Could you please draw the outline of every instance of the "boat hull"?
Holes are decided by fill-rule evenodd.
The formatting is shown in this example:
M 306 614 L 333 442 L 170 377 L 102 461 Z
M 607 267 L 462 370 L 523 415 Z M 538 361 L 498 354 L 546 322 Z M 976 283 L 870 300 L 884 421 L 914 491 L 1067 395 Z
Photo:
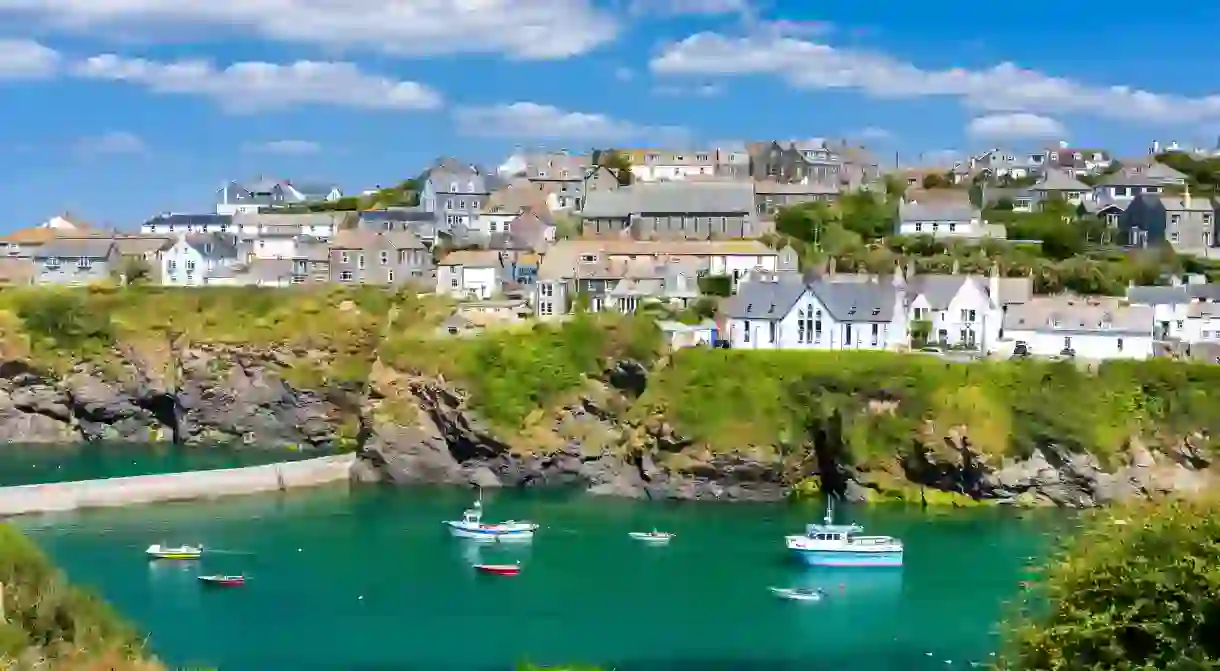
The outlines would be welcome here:
M 230 587 L 241 586 L 245 584 L 245 577 L 223 577 L 201 576 L 198 578 L 204 585 L 223 587 Z
M 201 553 L 176 553 L 168 552 L 164 553 L 160 552 L 151 552 L 147 554 L 149 559 L 160 560 L 197 560 L 201 558 Z
M 865 567 L 890 568 L 903 566 L 903 552 L 899 550 L 871 551 L 790 549 L 794 556 L 803 563 L 809 566 L 834 567 Z
M 485 574 L 507 576 L 514 576 L 520 573 L 520 567 L 515 565 L 475 565 L 476 570 Z
M 537 525 L 527 524 L 507 526 L 493 525 L 475 527 L 453 522 L 445 522 L 454 537 L 488 541 L 503 541 L 526 540 L 532 539 L 537 529 Z

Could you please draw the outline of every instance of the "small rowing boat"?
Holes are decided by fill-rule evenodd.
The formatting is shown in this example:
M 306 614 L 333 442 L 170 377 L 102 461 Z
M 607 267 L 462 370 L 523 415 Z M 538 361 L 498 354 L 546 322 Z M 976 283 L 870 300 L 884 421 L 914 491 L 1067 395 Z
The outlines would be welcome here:
M 786 588 L 770 587 L 769 589 L 779 597 L 787 600 L 808 601 L 819 601 L 823 599 L 826 594 L 820 589 L 792 588 Z
M 151 559 L 192 560 L 196 560 L 200 558 L 204 550 L 203 546 L 192 546 L 186 545 L 174 547 L 157 544 L 152 544 L 146 550 L 146 555 Z
M 519 574 L 521 570 L 520 562 L 515 564 L 475 564 L 474 567 L 478 572 L 494 575 L 514 576 Z
M 644 542 L 658 544 L 667 543 L 676 535 L 671 533 L 654 530 L 650 532 L 630 532 L 629 536 L 633 539 Z
M 245 584 L 245 579 L 244 575 L 200 575 L 197 579 L 207 585 L 218 586 L 224 586 L 228 587 L 235 586 L 241 586 Z

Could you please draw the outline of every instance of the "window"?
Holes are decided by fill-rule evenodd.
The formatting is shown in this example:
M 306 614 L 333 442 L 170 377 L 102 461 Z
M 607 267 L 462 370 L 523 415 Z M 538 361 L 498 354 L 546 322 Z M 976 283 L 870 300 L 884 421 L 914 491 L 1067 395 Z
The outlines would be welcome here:
M 1177 224 L 1181 221 L 1181 216 L 1177 214 L 1173 214 L 1175 215 L 1171 215 L 1171 223 L 1173 224 Z
M 89 258 L 83 256 L 78 259 L 77 264 L 78 269 L 87 269 L 91 267 L 91 262 Z
M 167 268 L 168 272 L 172 274 L 176 272 L 176 260 L 169 260 L 167 263 Z M 50 260 L 48 260 L 48 265 L 50 265 Z
M 544 283 L 539 285 L 540 287 L 540 292 L 542 296 L 549 298 L 553 297 L 553 286 L 549 283 Z
M 450 192 L 455 194 L 458 190 L 458 186 L 457 182 L 451 182 L 450 187 Z
M 969 310 L 968 317 L 968 322 L 972 322 L 976 321 L 977 317 L 977 314 L 975 310 Z
M 346 264 L 350 263 L 350 257 L 348 252 L 345 251 L 340 253 L 340 263 Z
M 918 232 L 922 232 L 922 222 L 916 222 L 915 225 L 915 231 Z
M 351 271 L 342 271 L 339 276 L 340 282 L 349 282 L 353 279 L 353 275 Z
M 961 313 L 961 321 L 972 321 L 969 319 L 970 311 L 962 308 Z
M 393 270 L 389 270 L 387 273 L 387 282 L 389 283 L 393 283 L 395 279 L 395 275 Z
M 1124 349 L 1124 342 L 1122 338 L 1118 338 L 1120 339 L 1117 339 L 1117 351 L 1122 352 Z
M 196 268 L 196 263 L 193 261 L 187 261 L 185 265 L 187 273 L 193 273 Z
M 744 328 L 744 332 L 743 341 L 749 344 L 750 340 L 750 331 L 751 327 L 749 321 L 743 321 Z
M 362 253 L 357 255 L 357 266 L 360 270 L 365 268 L 365 255 Z
M 553 306 L 551 302 L 547 301 L 540 304 L 540 314 L 545 316 L 549 316 L 553 314 Z
M 489 233 L 496 233 L 498 230 L 498 223 L 494 220 L 489 223 Z
M 451 279 L 451 283 L 450 283 L 452 288 L 458 288 L 459 286 L 459 280 L 456 276 Z
M 1179 241 L 1179 234 L 1176 230 L 1170 233 L 1169 239 L 1170 237 L 1170 242 L 1175 243 Z
M 818 310 L 815 315 L 816 319 L 814 326 L 814 340 L 820 342 L 822 337 L 822 311 Z
M 769 322 L 769 342 L 773 344 L 776 342 L 777 324 L 774 320 Z
M 210 243 L 205 243 L 204 246 L 204 254 L 208 255 L 212 254 L 213 248 L 212 244 Z
M 388 265 L 389 261 L 389 251 L 381 251 L 379 255 L 380 265 Z
M 875 347 L 879 344 L 879 325 L 874 323 L 871 328 L 871 345 Z

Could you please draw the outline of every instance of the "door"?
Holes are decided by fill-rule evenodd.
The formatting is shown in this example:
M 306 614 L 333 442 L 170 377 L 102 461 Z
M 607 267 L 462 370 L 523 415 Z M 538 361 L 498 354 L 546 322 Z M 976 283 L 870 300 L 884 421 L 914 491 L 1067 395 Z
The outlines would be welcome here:
M 854 341 L 852 333 L 852 325 L 847 323 L 844 327 L 845 331 L 845 336 L 844 347 L 854 347 Z

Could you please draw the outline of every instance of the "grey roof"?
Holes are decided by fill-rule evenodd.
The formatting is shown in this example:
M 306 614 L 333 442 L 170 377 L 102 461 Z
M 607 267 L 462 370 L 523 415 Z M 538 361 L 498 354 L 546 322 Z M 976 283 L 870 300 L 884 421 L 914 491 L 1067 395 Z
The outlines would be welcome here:
M 1180 212 L 1213 212 L 1216 208 L 1212 201 L 1206 197 L 1179 195 L 1157 194 L 1143 194 L 1140 198 L 1156 198 L 1167 211 Z
M 55 239 L 35 249 L 32 254 L 33 258 L 104 258 L 110 255 L 116 243 L 110 238 L 72 238 L 70 239 Z
M 739 285 L 738 293 L 727 300 L 722 311 L 730 318 L 745 319 L 777 320 L 783 318 L 806 291 L 806 284 L 799 277 L 775 282 L 757 281 L 744 282 Z
M 908 280 L 908 298 L 912 300 L 922 294 L 932 310 L 943 310 L 948 308 L 951 301 L 966 283 L 976 281 L 973 277 L 964 275 L 925 274 L 927 275 L 918 275 Z
M 1164 184 L 1164 181 L 1156 178 L 1147 174 L 1142 170 L 1122 170 L 1105 178 L 1098 184 L 1102 186 L 1159 186 Z
M 236 236 L 227 234 L 213 233 L 211 234 L 190 234 L 183 236 L 185 242 L 205 258 L 216 259 L 229 259 L 237 257 L 238 242 Z
M 587 194 L 585 204 L 580 216 L 585 218 L 602 217 L 625 217 L 635 214 L 647 213 L 660 214 L 743 214 L 755 211 L 753 184 L 734 182 L 665 182 L 661 183 L 640 183 L 614 190 L 598 191 Z
M 255 225 L 269 227 L 291 227 L 299 234 L 303 226 L 338 226 L 346 220 L 350 213 L 346 212 L 305 212 L 301 213 L 240 213 L 232 216 L 232 222 L 241 226 Z
M 427 211 L 421 207 L 397 208 L 391 208 L 383 210 L 364 211 L 360 215 L 360 222 L 365 223 L 374 223 L 381 224 L 387 222 L 412 222 L 416 221 L 435 222 L 437 213 Z
M 1123 213 L 1130 205 L 1131 201 L 1125 199 L 1120 201 L 1103 200 L 1095 201 L 1090 200 L 1084 201 L 1085 210 L 1093 214 L 1097 214 L 1108 209 L 1116 209 Z
M 317 199 L 325 199 L 337 186 L 323 182 L 299 182 L 291 181 L 287 183 L 299 193 L 310 200 Z
M 925 202 L 901 202 L 899 206 L 899 217 L 901 221 L 942 221 L 967 222 L 981 217 L 981 212 L 971 204 L 953 200 L 930 200 Z
M 432 183 L 433 190 L 437 193 L 450 193 L 483 194 L 489 193 L 492 187 L 488 182 L 487 176 L 473 166 L 458 164 L 450 159 L 444 159 L 442 164 L 428 171 L 427 180 Z
M 827 195 L 836 194 L 840 191 L 836 186 L 832 185 L 817 183 L 804 184 L 798 183 L 782 183 L 768 180 L 755 182 L 755 190 L 758 195 Z
M 1181 304 L 1190 303 L 1190 297 L 1187 286 L 1134 286 L 1127 289 L 1127 299 L 1131 304 L 1148 305 Z
M 1189 284 L 1185 286 L 1186 289 L 1191 298 L 1201 300 L 1216 301 L 1220 300 L 1220 284 L 1202 283 L 1204 284 Z
M 1003 318 L 1004 330 L 1030 330 L 1075 333 L 1099 333 L 1119 335 L 1151 335 L 1153 329 L 1154 307 L 1141 305 L 1135 306 L 1125 305 L 1117 299 L 1067 295 L 1038 297 L 1023 305 L 1012 305 Z
M 229 215 L 205 214 L 169 214 L 154 217 L 146 221 L 145 225 L 172 225 L 176 227 L 218 225 L 228 225 L 233 223 L 233 217 Z
M 1093 188 L 1085 184 L 1064 172 L 1057 170 L 1049 170 L 1041 181 L 1031 187 L 1030 191 L 1056 192 L 1054 191 L 1091 191 Z
M 564 153 L 529 155 L 525 157 L 526 165 L 524 175 L 527 179 L 551 181 L 559 180 L 574 181 L 581 181 L 590 163 L 590 157 L 581 155 L 572 155 Z
M 822 280 L 811 283 L 809 287 L 832 317 L 838 322 L 892 322 L 897 295 L 896 289 L 890 282 L 882 278 L 877 281 L 857 282 L 841 282 Z

